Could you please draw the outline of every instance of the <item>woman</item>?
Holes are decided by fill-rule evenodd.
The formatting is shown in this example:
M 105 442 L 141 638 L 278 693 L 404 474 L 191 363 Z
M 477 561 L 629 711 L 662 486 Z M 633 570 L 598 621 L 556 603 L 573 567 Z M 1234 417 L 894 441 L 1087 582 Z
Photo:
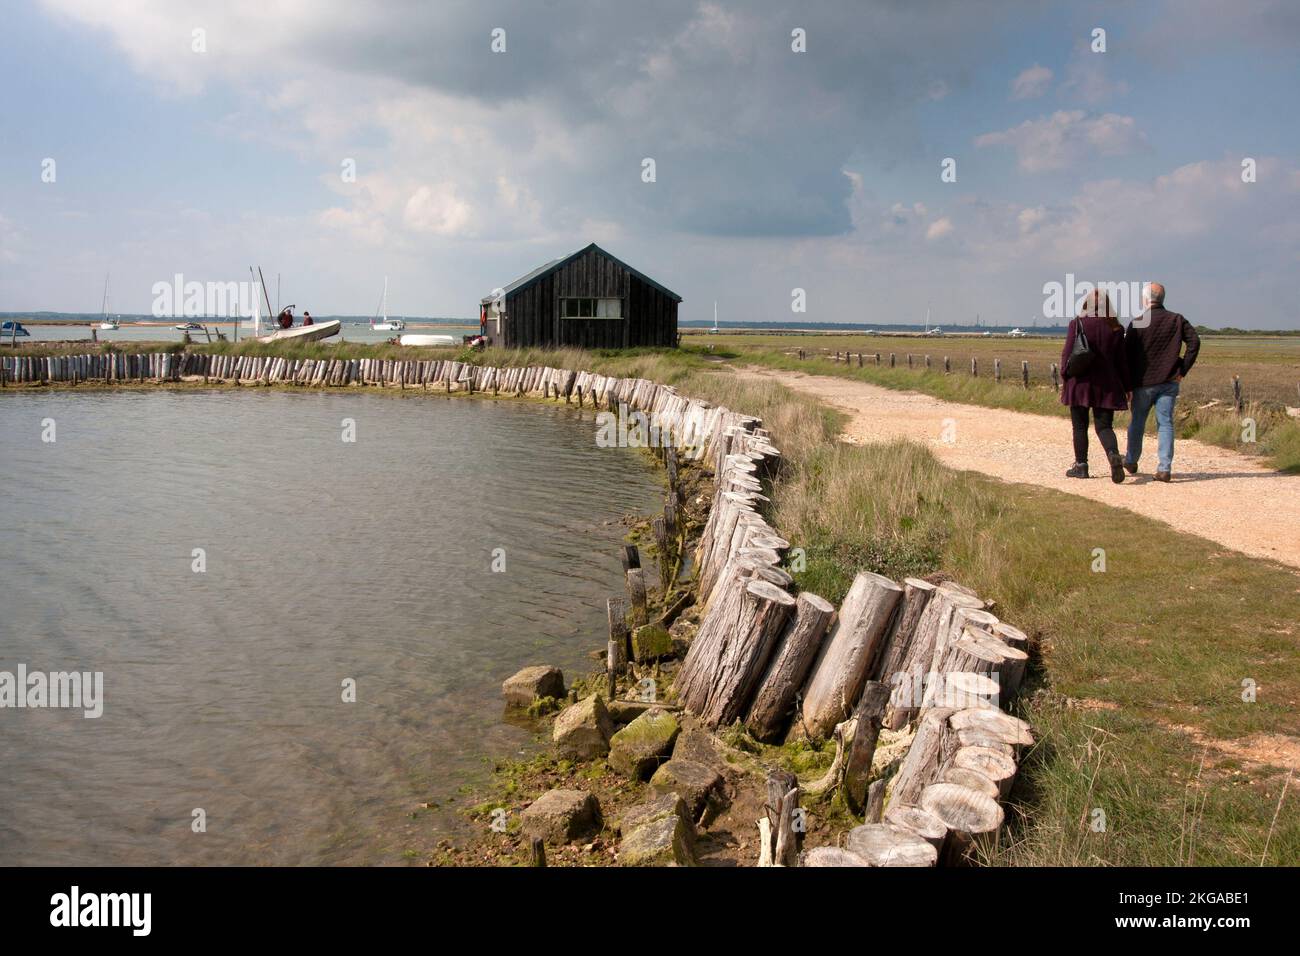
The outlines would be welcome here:
M 1113 483 L 1121 483 L 1124 479 L 1123 460 L 1119 453 L 1113 425 L 1114 412 L 1128 409 L 1127 397 L 1131 392 L 1130 375 L 1126 357 L 1123 328 L 1113 313 L 1108 297 L 1100 290 L 1094 290 L 1087 296 L 1077 319 L 1070 324 L 1061 357 L 1061 369 L 1065 369 L 1081 327 L 1094 356 L 1091 365 L 1079 375 L 1065 378 L 1061 396 L 1062 403 L 1070 407 L 1073 430 L 1075 463 L 1065 474 L 1072 478 L 1088 478 L 1088 429 L 1090 408 L 1098 438 L 1107 456 Z

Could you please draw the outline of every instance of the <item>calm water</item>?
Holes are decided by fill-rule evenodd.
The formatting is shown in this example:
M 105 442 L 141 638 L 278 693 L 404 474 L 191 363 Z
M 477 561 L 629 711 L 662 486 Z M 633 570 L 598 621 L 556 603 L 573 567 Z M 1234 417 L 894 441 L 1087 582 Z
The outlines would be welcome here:
M 144 326 L 123 325 L 118 331 L 100 331 L 96 333 L 99 341 L 113 343 L 182 341 L 185 334 L 168 324 Z M 42 341 L 86 341 L 88 350 L 95 348 L 90 344 L 91 330 L 87 325 L 65 326 L 24 324 L 31 336 L 18 338 L 18 344 L 30 344 Z M 404 332 L 371 330 L 366 323 L 344 323 L 338 335 L 322 340 L 322 344 L 336 344 L 342 342 L 369 344 L 383 343 Z M 478 334 L 479 327 L 477 322 L 456 326 L 426 323 L 411 319 L 407 321 L 406 333 L 453 334 L 458 342 L 463 334 Z M 234 330 L 230 324 L 212 325 L 214 331 L 219 328 L 229 339 L 234 339 Z M 190 332 L 193 343 L 204 344 L 208 341 L 203 332 Z M 252 337 L 252 329 L 240 329 L 238 339 L 243 341 Z M 7 346 L 10 340 L 6 335 L 3 341 Z
M 104 716 L 86 720 L 80 710 L 0 710 L 0 864 L 333 863 L 402 862 L 404 849 L 426 848 L 455 823 L 457 788 L 486 778 L 493 757 L 530 749 L 534 734 L 503 722 L 499 682 L 520 666 L 548 661 L 573 674 L 592 669 L 586 652 L 604 644 L 605 598 L 621 590 L 621 516 L 657 507 L 661 493 L 634 451 L 596 448 L 592 417 L 575 409 L 424 395 L 249 392 L 43 393 L 0 397 L 0 573 L 5 593 L 0 621 L 0 669 L 103 671 Z M 505 548 L 506 572 L 490 573 L 494 548 Z M 191 832 L 193 809 L 206 811 L 207 833 Z M 345 417 L 356 420 L 356 443 L 340 440 Z M 357 703 L 341 701 L 344 679 L 356 680 Z M 206 549 L 206 573 L 192 571 L 194 548 Z M 56 442 L 39 440 L 45 418 L 55 420 Z M 444 809 L 410 815 L 430 799 Z

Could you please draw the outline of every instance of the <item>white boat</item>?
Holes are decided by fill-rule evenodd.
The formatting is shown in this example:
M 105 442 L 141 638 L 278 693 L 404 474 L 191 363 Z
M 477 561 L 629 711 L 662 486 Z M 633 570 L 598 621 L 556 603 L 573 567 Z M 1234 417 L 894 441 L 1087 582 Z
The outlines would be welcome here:
M 330 337 L 339 333 L 341 329 L 341 321 L 336 319 L 321 322 L 306 326 L 298 326 L 287 329 L 278 330 L 268 335 L 256 337 L 258 342 L 308 341 L 314 341 Z
M 120 319 L 116 318 L 110 318 L 107 311 L 109 306 L 109 277 L 106 275 L 105 285 L 102 304 L 101 319 L 96 326 L 97 330 L 102 331 L 117 331 L 120 327 Z
M 713 325 L 710 330 L 710 334 L 716 334 L 719 332 L 717 315 L 717 304 L 715 300 L 714 305 L 714 314 Z
M 374 331 L 401 331 L 405 329 L 405 323 L 400 319 L 389 319 L 386 313 L 386 299 L 388 280 L 385 276 L 383 292 L 379 309 L 375 318 L 370 320 L 370 328 Z M 376 318 L 381 319 L 377 323 Z
M 199 331 L 203 330 L 204 326 L 195 322 L 188 322 L 174 325 L 174 329 L 181 331 Z
M 455 336 L 443 334 L 422 334 L 412 333 L 399 336 L 399 344 L 403 346 L 453 346 L 458 344 Z
M 1013 328 L 1008 334 L 1009 337 L 1024 337 L 1028 335 L 1023 329 L 1019 328 Z

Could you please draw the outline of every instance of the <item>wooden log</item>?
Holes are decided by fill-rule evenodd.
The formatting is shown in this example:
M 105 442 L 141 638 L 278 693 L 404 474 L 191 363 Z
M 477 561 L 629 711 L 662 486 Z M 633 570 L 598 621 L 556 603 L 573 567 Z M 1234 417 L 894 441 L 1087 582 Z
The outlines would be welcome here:
M 845 798 L 851 812 L 860 813 L 865 809 L 873 759 L 890 691 L 887 685 L 878 681 L 867 681 L 854 714 L 855 727 L 845 764 L 843 784 Z
M 546 867 L 545 845 L 543 838 L 539 837 L 532 837 L 530 843 L 529 865 L 532 867 Z
M 804 852 L 800 858 L 799 865 L 803 867 L 865 867 L 869 865 L 865 860 L 850 851 L 835 847 L 827 846 L 822 846 Z
M 932 867 L 936 865 L 938 855 L 934 846 L 916 833 L 886 823 L 862 825 L 851 830 L 846 841 L 846 849 L 865 860 L 870 866 L 885 867 Z
M 1015 761 L 1006 755 L 991 748 L 967 746 L 958 748 L 952 756 L 949 766 L 956 769 L 973 770 L 988 778 L 997 788 L 1000 796 L 1005 797 L 1011 788 L 1017 769 Z
M 796 776 L 792 773 L 782 770 L 771 770 L 766 779 L 767 797 L 765 807 L 765 818 L 774 842 L 771 853 L 771 866 L 792 866 L 797 864 L 800 837 L 795 824 L 795 810 L 798 806 L 800 790 Z
M 917 806 L 922 791 L 936 779 L 948 756 L 949 745 L 946 721 L 952 712 L 942 708 L 935 708 L 926 712 L 919 721 L 915 736 L 894 778 L 889 802 Z
M 996 800 L 969 788 L 949 783 L 938 783 L 927 787 L 921 796 L 919 806 L 940 819 L 950 830 L 944 849 L 944 862 L 950 864 L 962 862 L 981 847 L 990 843 L 1004 819 L 1004 812 Z
M 864 823 L 879 823 L 882 819 L 887 781 L 882 778 L 874 781 L 869 785 L 864 816 Z
M 875 676 L 894 687 L 895 675 L 903 670 L 919 620 L 932 595 L 936 589 L 935 585 L 918 578 L 904 578 L 902 596 L 898 613 L 884 643 L 879 665 L 875 670 Z
M 796 696 L 803 685 L 835 615 L 834 606 L 817 595 L 806 592 L 798 597 L 795 611 L 780 640 L 746 717 L 746 725 L 755 738 L 766 743 L 780 740 L 794 712 Z
M 955 784 L 968 787 L 998 800 L 1001 796 L 999 786 L 982 773 L 977 770 L 959 767 L 950 766 L 941 772 L 938 782 Z
M 997 680 L 987 675 L 960 671 L 937 675 L 931 686 L 937 689 L 932 705 L 949 710 L 965 709 L 975 707 L 998 708 L 1001 693 L 1001 689 Z
M 975 609 L 983 605 L 981 600 L 945 583 L 937 588 L 932 593 L 918 620 L 902 666 L 889 677 L 894 686 L 884 726 L 892 730 L 898 730 L 916 716 L 925 700 L 936 648 L 952 624 L 952 617 L 958 608 Z
M 956 731 L 976 731 L 983 732 L 1014 746 L 1032 746 L 1034 742 L 1030 725 L 1025 721 L 999 710 L 984 708 L 972 708 L 956 711 L 949 719 L 949 727 Z
M 641 568 L 641 564 L 639 550 L 636 545 L 629 544 L 624 546 L 620 555 L 623 569 L 625 572 L 634 568 Z
M 638 567 L 627 570 L 625 577 L 627 590 L 632 611 L 632 618 L 634 625 L 639 626 L 648 623 L 647 596 L 647 588 L 644 569 Z
M 955 732 L 958 747 L 973 746 L 982 747 L 999 752 L 1010 758 L 1015 759 L 1017 751 L 1014 746 L 995 736 L 980 730 L 962 730 Z
M 836 724 L 851 715 L 868 675 L 874 664 L 903 592 L 902 587 L 884 576 L 864 571 L 856 577 L 840 609 L 838 618 L 815 663 L 804 694 L 800 724 L 813 734 L 827 735 Z
M 914 833 L 932 845 L 937 851 L 941 848 L 948 833 L 948 827 L 942 820 L 919 807 L 892 802 L 883 815 L 883 822 Z
M 765 581 L 751 580 L 746 584 L 739 624 L 725 643 L 713 664 L 710 685 L 704 706 L 697 712 L 703 722 L 710 726 L 728 725 L 745 713 L 769 661 L 776 643 L 796 605 L 795 599 L 783 590 Z

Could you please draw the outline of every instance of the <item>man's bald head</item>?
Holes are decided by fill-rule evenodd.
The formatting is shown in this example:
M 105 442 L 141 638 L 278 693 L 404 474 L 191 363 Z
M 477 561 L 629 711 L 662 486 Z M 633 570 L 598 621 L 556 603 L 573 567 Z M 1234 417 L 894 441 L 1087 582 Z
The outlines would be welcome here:
M 1159 283 L 1152 282 L 1146 285 L 1143 292 L 1144 307 L 1158 307 L 1163 306 L 1165 295 L 1165 287 Z

